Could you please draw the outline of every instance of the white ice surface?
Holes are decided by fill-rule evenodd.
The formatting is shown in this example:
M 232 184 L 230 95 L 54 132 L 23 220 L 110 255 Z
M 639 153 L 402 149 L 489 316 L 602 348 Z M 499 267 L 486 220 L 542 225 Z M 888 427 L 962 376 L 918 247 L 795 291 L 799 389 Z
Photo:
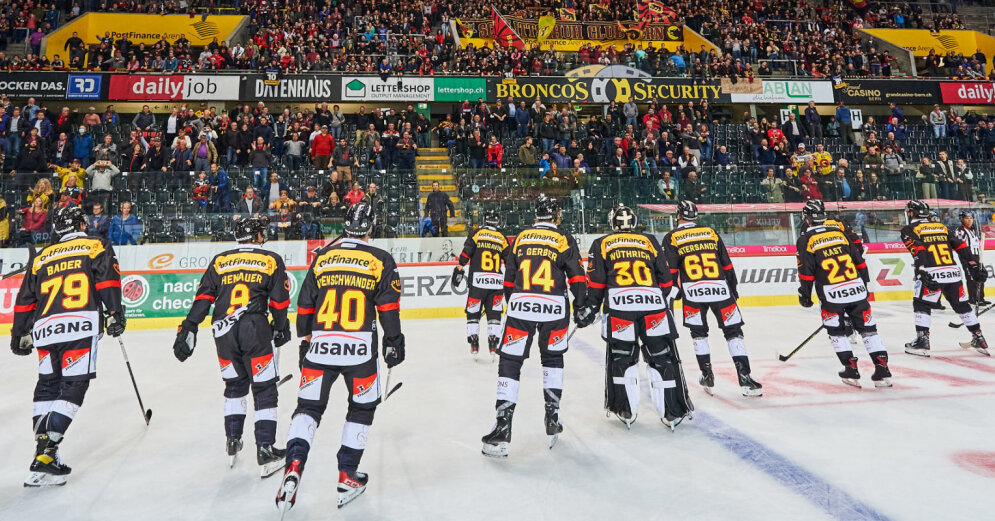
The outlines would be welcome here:
M 405 321 L 409 360 L 394 370 L 393 382 L 404 382 L 403 388 L 378 410 L 361 469 L 372 476 L 367 492 L 338 512 L 335 507 L 336 461 L 345 407 L 345 387 L 338 381 L 310 456 L 298 503 L 287 519 L 422 520 L 513 519 L 638 519 L 769 520 L 872 519 L 849 508 L 861 504 L 888 520 L 981 520 L 995 517 L 995 360 L 956 347 L 968 332 L 947 328 L 951 313 L 934 317 L 933 359 L 904 355 L 902 347 L 914 334 L 909 303 L 878 303 L 873 306 L 892 359 L 895 389 L 875 391 L 870 382 L 871 366 L 865 351 L 857 348 L 864 389 L 846 388 L 835 375 L 839 365 L 823 333 L 786 364 L 776 361 L 777 352 L 786 353 L 818 326 L 818 312 L 796 308 L 745 308 L 746 344 L 766 396 L 758 400 L 740 397 L 723 338 L 714 330 L 711 341 L 718 396 L 707 397 L 697 386 L 697 368 L 686 330 L 678 341 L 699 417 L 670 434 L 659 422 L 645 389 L 639 417 L 631 432 L 603 413 L 603 348 L 595 326 L 578 332 L 567 355 L 562 417 L 566 429 L 553 451 L 547 449 L 542 424 L 541 373 L 537 354 L 525 364 L 509 459 L 495 460 L 481 456 L 479 439 L 492 425 L 497 365 L 483 352 L 476 361 L 468 355 L 462 319 Z M 208 330 L 202 330 L 195 355 L 182 365 L 171 356 L 172 332 L 128 331 L 124 337 L 146 405 L 154 411 L 150 428 L 144 425 L 116 341 L 102 340 L 98 374 L 61 450 L 73 472 L 66 487 L 42 490 L 21 488 L 33 450 L 30 422 L 36 358 L 7 355 L 0 369 L 0 520 L 271 520 L 279 518 L 273 502 L 279 478 L 260 479 L 255 466 L 251 423 L 246 423 L 246 446 L 235 469 L 228 470 L 224 448 L 222 383 Z M 281 386 L 278 440 L 282 447 L 295 401 L 295 383 Z M 296 372 L 296 340 L 282 356 L 282 370 Z M 780 472 L 806 476 L 792 484 L 773 478 Z M 995 321 L 987 315 L 981 319 L 995 341 Z

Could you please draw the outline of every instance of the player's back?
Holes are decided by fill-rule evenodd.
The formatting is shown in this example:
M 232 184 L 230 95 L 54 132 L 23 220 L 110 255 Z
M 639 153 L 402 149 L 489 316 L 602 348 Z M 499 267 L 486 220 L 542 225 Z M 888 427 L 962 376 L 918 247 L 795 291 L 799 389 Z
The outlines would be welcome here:
M 952 236 L 946 226 L 942 223 L 923 220 L 916 220 L 902 228 L 902 239 L 906 246 L 913 255 L 923 263 L 922 267 L 932 268 L 956 266 L 951 248 L 962 248 L 967 246 L 962 241 Z M 923 251 L 928 254 L 922 256 Z
M 688 223 L 679 227 L 665 235 L 664 244 L 672 274 L 679 275 L 685 298 L 698 302 L 715 302 L 732 297 L 725 271 L 732 269 L 732 265 L 721 239 L 711 227 Z
M 299 301 L 300 306 L 313 306 L 315 314 L 313 329 L 317 331 L 374 331 L 377 314 L 376 299 L 377 294 L 389 290 L 400 293 L 400 281 L 394 277 L 395 288 L 384 287 L 391 284 L 391 278 L 396 272 L 396 264 L 388 252 L 360 240 L 346 238 L 335 242 L 318 251 L 309 273 L 301 291 L 304 298 Z
M 496 287 L 493 283 L 496 278 L 495 274 L 501 274 L 504 255 L 509 246 L 507 239 L 500 231 L 487 227 L 481 227 L 468 239 L 474 242 L 473 254 L 469 263 L 469 271 L 472 285 L 476 287 L 493 287 L 498 290 L 501 286 L 501 281 L 498 279 Z
M 231 315 L 239 309 L 248 306 L 251 301 L 261 302 L 260 309 L 266 309 L 266 303 L 269 299 L 274 284 L 281 283 L 275 278 L 285 276 L 284 261 L 280 256 L 273 252 L 257 247 L 247 245 L 228 250 L 214 257 L 211 262 L 208 275 L 215 278 L 216 296 L 212 318 L 216 321 Z
M 861 271 L 867 268 L 863 260 L 860 246 L 855 244 L 845 231 L 834 225 L 818 225 L 809 228 L 801 234 L 796 244 L 799 268 L 799 277 L 809 280 L 813 280 L 821 292 L 820 297 L 837 304 L 843 304 L 867 298 L 867 289 L 861 278 Z
M 592 245 L 588 268 L 590 289 L 607 289 L 608 306 L 612 309 L 627 311 L 640 311 L 660 309 L 665 307 L 662 288 L 669 288 L 672 284 L 669 270 L 665 263 L 661 249 L 654 237 L 645 234 L 628 232 L 618 232 L 601 237 Z
M 585 279 L 576 243 L 572 236 L 558 230 L 554 224 L 538 223 L 518 233 L 508 257 L 505 276 L 505 286 L 514 288 L 509 299 L 509 316 L 530 320 L 543 321 L 557 319 L 567 313 L 566 293 L 569 285 Z

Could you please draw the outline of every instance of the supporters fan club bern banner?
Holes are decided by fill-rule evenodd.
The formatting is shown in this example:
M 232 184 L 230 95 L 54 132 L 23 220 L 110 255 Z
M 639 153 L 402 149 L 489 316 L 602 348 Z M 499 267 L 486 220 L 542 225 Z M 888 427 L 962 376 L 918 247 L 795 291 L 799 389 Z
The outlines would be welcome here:
M 503 16 L 504 21 L 519 35 L 526 45 L 540 45 L 545 48 L 553 44 L 558 51 L 577 51 L 582 45 L 601 46 L 606 49 L 610 44 L 621 47 L 628 43 L 638 42 L 644 45 L 673 48 L 684 41 L 685 31 L 683 27 L 677 24 L 653 23 L 641 26 L 639 30 L 625 27 L 615 22 L 580 22 L 557 20 L 546 17 L 538 19 L 529 19 L 513 16 Z M 486 19 L 459 19 L 454 22 L 462 47 L 473 44 L 477 47 L 494 45 L 494 24 L 492 18 Z

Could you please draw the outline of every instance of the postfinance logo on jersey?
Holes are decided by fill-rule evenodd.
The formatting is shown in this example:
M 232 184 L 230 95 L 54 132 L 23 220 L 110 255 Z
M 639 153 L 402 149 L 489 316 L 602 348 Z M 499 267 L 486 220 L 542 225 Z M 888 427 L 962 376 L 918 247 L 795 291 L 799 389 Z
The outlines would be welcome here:
M 52 245 L 44 249 L 35 259 L 32 265 L 32 273 L 37 274 L 41 267 L 50 262 L 72 257 L 83 256 L 87 256 L 92 259 L 104 251 L 104 246 L 99 240 L 87 239 L 75 239 L 65 242 Z
M 316 277 L 329 272 L 338 272 L 345 271 L 358 273 L 371 276 L 379 280 L 383 271 L 383 263 L 369 252 L 355 250 L 333 249 L 319 256 L 315 261 L 314 268 Z
M 214 265 L 215 270 L 219 275 L 225 273 L 235 271 L 256 271 L 271 275 L 275 272 L 277 265 L 275 258 L 268 255 L 249 252 L 239 252 L 228 255 L 221 255 L 216 258 Z
M 712 229 L 700 227 L 701 228 L 690 228 L 673 232 L 671 236 L 672 246 L 678 246 L 690 242 L 701 241 L 705 240 L 716 241 L 718 240 L 718 236 Z
M 657 254 L 656 250 L 652 245 L 647 237 L 636 234 L 615 234 L 605 239 L 602 243 L 601 248 L 603 257 L 607 257 L 608 253 L 617 248 L 636 248 L 646 250 L 652 253 L 653 257 Z
M 560 252 L 565 252 L 568 248 L 568 242 L 565 236 L 555 231 L 538 229 L 531 229 L 525 231 L 518 235 L 515 242 L 516 246 L 516 250 L 521 247 L 534 246 L 543 246 L 555 249 Z

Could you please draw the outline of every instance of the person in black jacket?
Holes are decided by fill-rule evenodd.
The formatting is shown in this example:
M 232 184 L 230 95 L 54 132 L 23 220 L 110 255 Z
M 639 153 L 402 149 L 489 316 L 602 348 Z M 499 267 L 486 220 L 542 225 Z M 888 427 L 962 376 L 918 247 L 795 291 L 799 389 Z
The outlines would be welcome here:
M 164 181 L 165 176 L 171 155 L 168 147 L 163 147 L 161 138 L 156 137 L 146 153 L 144 162 L 141 168 L 146 179 L 146 187 L 155 191 Z
M 27 141 L 27 145 L 22 149 L 17 163 L 16 174 L 13 171 L 14 177 L 14 186 L 25 189 L 31 186 L 34 182 L 38 174 L 47 171 L 48 162 L 37 140 Z
M 432 191 L 427 198 L 424 212 L 424 216 L 431 219 L 433 228 L 437 228 L 439 234 L 443 237 L 448 237 L 448 232 L 447 217 L 455 217 L 455 208 L 449 196 L 444 192 L 440 192 L 440 187 L 438 182 L 432 182 Z

